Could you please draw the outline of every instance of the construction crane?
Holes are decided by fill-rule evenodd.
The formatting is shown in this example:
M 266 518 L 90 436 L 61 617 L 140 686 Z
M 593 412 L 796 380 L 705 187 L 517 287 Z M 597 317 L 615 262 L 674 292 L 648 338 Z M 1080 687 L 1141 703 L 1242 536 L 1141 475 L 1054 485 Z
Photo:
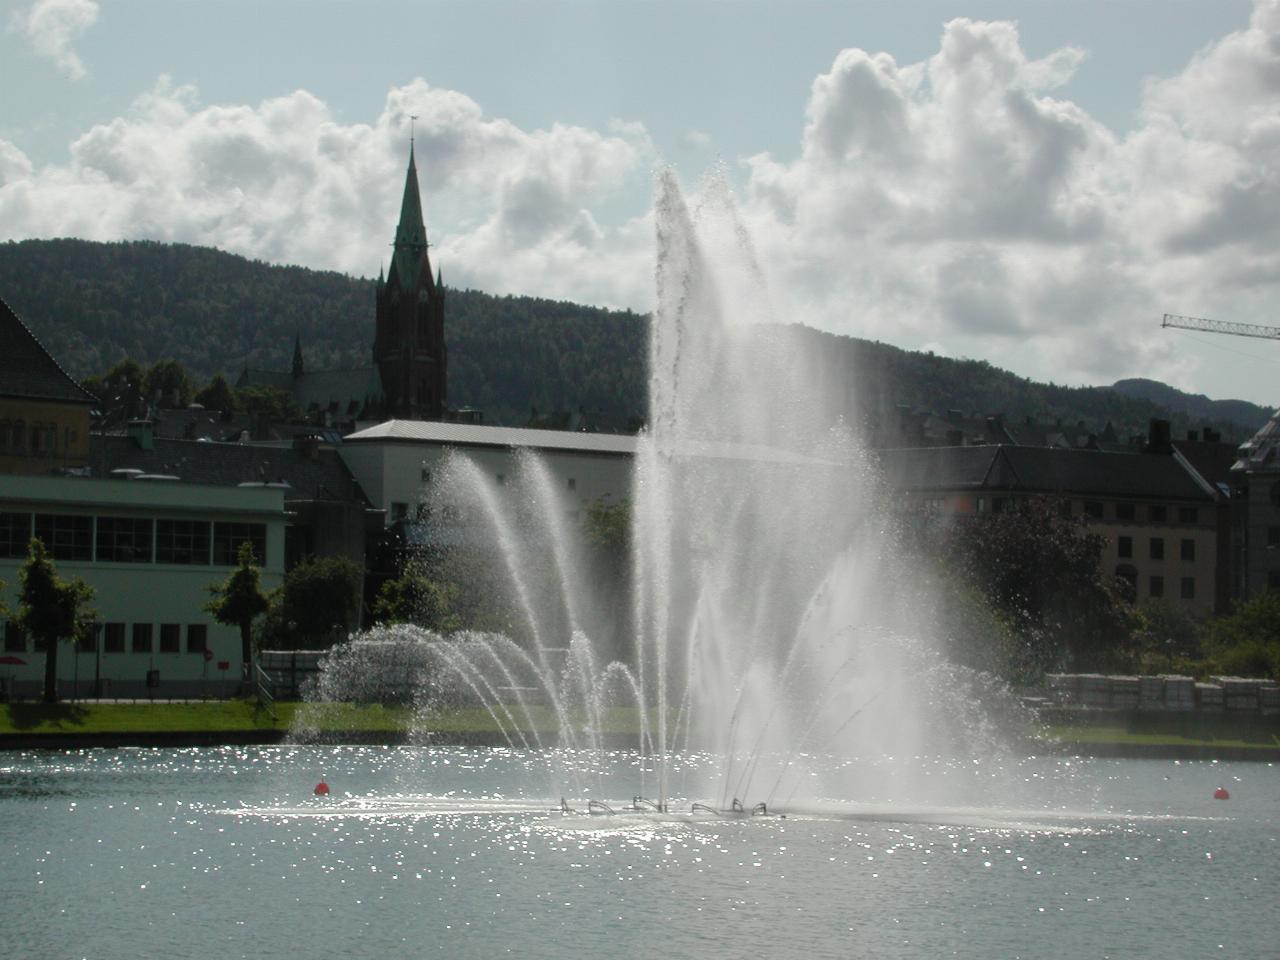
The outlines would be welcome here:
M 1243 323 L 1213 320 L 1180 316 L 1171 314 L 1164 314 L 1161 327 L 1168 327 L 1202 331 L 1266 339 L 1280 340 L 1280 327 L 1275 327 Z

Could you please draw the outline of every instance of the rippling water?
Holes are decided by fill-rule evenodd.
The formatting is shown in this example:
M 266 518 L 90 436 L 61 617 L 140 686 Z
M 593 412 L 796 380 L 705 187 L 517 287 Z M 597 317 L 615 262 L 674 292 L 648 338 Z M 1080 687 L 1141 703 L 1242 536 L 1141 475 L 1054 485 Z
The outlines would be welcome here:
M 1280 884 L 1280 769 L 1276 765 L 1034 759 L 960 767 L 939 760 L 907 762 L 921 774 L 910 801 L 881 796 L 895 768 L 859 767 L 860 796 L 811 800 L 781 816 L 736 820 L 688 812 L 709 761 L 685 757 L 678 770 L 687 800 L 666 817 L 622 811 L 632 797 L 607 794 L 606 785 L 641 783 L 638 760 L 624 753 L 610 757 L 608 774 L 567 801 L 584 811 L 589 797 L 609 801 L 615 815 L 560 814 L 541 756 L 498 750 L 327 747 L 0 753 L 0 955 L 16 957 L 617 957 L 1259 957 L 1276 956 L 1274 911 Z M 321 777 L 333 787 L 328 799 L 311 794 Z M 1231 801 L 1211 799 L 1219 783 L 1231 789 Z

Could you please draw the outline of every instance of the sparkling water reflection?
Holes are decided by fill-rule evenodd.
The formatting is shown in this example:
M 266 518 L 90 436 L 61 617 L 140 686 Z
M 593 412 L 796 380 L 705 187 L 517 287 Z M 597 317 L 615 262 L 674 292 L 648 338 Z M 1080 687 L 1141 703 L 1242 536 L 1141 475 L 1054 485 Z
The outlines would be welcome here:
M 992 957 L 1273 955 L 1273 908 L 1280 881 L 1280 769 L 1273 765 L 1026 759 L 975 766 L 920 759 L 905 764 L 927 770 L 941 797 L 986 792 L 985 803 L 932 806 L 924 789 L 915 801 L 826 801 L 780 816 L 736 820 L 678 812 L 664 818 L 636 812 L 597 816 L 560 814 L 559 798 L 531 794 L 545 759 L 513 750 L 283 747 L 0 754 L 0 833 L 6 857 L 0 881 L 3 954 L 24 957 L 170 957 L 322 955 L 591 957 L 640 952 L 676 957 Z M 686 755 L 675 768 L 672 792 L 699 781 L 711 759 Z M 626 783 L 638 758 L 620 752 L 609 760 Z M 329 799 L 311 795 L 321 776 L 334 788 Z M 1219 782 L 1231 788 L 1231 802 L 1211 800 Z M 620 811 L 630 797 L 606 797 Z

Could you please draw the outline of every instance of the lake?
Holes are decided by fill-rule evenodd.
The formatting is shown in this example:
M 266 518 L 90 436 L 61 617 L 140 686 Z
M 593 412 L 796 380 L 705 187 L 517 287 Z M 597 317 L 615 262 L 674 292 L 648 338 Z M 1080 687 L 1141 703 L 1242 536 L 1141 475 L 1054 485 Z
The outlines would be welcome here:
M 1274 764 L 1027 758 L 960 764 L 934 758 L 849 765 L 834 779 L 850 792 L 778 806 L 766 817 L 735 818 L 688 812 L 716 766 L 705 756 L 678 757 L 669 816 L 625 810 L 643 779 L 638 758 L 622 751 L 604 759 L 494 749 L 284 746 L 0 753 L 0 943 L 5 957 L 48 957 L 650 957 L 1275 957 L 1275 908 L 1280 887 L 1280 769 Z M 567 783 L 574 813 L 559 812 L 558 784 Z M 590 798 L 605 800 L 615 813 L 586 814 Z M 332 787 L 328 798 L 312 795 L 321 777 Z M 1221 784 L 1232 799 L 1212 799 Z

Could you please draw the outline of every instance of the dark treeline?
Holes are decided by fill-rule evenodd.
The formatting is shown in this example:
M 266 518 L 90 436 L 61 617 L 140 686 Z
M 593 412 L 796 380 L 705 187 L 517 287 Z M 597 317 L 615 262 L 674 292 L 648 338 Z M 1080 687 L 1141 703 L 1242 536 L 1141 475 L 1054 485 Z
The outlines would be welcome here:
M 180 362 L 198 387 L 220 371 L 233 381 L 244 366 L 288 371 L 295 337 L 301 337 L 308 370 L 368 366 L 373 332 L 374 280 L 296 267 L 276 266 L 207 248 L 151 242 L 100 243 L 76 240 L 40 240 L 0 243 L 0 292 L 66 368 L 77 377 L 100 375 L 128 356 L 146 368 L 166 357 Z M 446 316 L 451 407 L 480 407 L 488 423 L 519 424 L 558 413 L 586 413 L 588 419 L 618 427 L 645 417 L 647 319 L 641 315 L 528 297 L 496 297 L 476 291 L 449 289 Z M 832 399 L 832 409 L 813 412 L 819 417 L 880 418 L 901 404 L 939 412 L 954 409 L 970 415 L 1085 423 L 1097 430 L 1110 420 L 1121 437 L 1143 432 L 1152 416 L 1170 417 L 1176 431 L 1213 425 L 1231 440 L 1251 434 L 1270 413 L 1251 404 L 1213 403 L 1164 388 L 1162 392 L 1065 387 L 1029 381 L 980 361 L 952 359 L 794 326 L 783 335 L 805 338 L 813 361 L 805 376 L 822 377 Z

